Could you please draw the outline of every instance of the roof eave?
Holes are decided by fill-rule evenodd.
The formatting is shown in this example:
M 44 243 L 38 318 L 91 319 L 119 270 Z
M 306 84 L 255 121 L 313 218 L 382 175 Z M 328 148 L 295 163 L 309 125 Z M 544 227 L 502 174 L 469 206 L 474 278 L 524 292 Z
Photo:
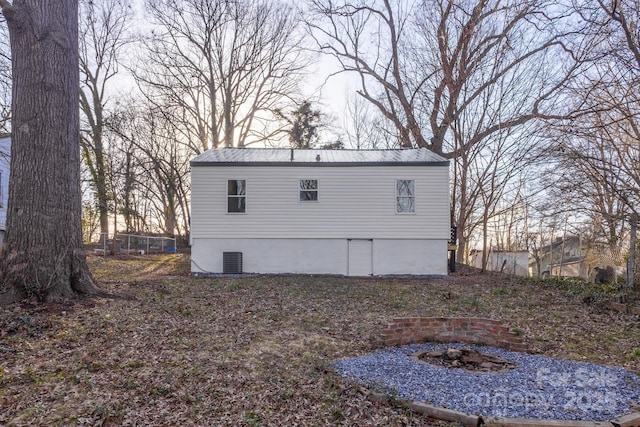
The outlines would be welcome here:
M 428 161 L 406 162 L 295 162 L 244 162 L 240 161 L 236 162 L 222 161 L 190 161 L 191 167 L 216 166 L 231 166 L 235 167 L 239 166 L 262 167 L 363 167 L 386 166 L 392 166 L 396 167 L 407 166 L 449 166 L 449 160 L 442 161 Z

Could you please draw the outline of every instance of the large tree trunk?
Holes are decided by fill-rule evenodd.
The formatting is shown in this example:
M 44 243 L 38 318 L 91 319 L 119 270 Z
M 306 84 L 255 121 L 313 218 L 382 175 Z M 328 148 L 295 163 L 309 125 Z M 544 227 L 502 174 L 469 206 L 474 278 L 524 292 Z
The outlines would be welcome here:
M 6 250 L 0 264 L 0 270 L 3 286 L 7 292 L 2 295 L 3 302 L 34 297 L 41 301 L 51 301 L 99 292 L 87 265 L 82 243 L 81 221 L 79 123 L 78 6 L 78 0 L 16 0 L 11 4 L 5 0 L 0 0 L 9 28 L 11 44 L 13 79 L 13 110 L 10 185 L 7 217 Z

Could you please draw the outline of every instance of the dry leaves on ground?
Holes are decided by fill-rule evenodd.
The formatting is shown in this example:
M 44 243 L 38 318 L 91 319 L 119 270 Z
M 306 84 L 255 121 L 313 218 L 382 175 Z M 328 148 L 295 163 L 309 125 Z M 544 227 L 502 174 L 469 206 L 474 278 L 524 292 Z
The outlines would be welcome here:
M 446 425 L 410 412 L 404 405 L 369 401 L 358 384 L 346 383 L 331 370 L 330 363 L 339 358 L 361 355 L 380 347 L 379 331 L 396 316 L 478 316 L 502 320 L 520 331 L 534 350 L 550 356 L 621 366 L 640 372 L 638 316 L 611 312 L 594 305 L 586 305 L 565 290 L 496 274 L 459 274 L 444 279 L 358 278 L 319 276 L 269 276 L 196 278 L 188 276 L 188 255 L 164 255 L 114 259 L 94 257 L 90 259 L 95 276 L 113 297 L 42 306 L 16 305 L 0 309 L 0 425 L 191 425 L 266 426 L 295 425 L 393 426 Z

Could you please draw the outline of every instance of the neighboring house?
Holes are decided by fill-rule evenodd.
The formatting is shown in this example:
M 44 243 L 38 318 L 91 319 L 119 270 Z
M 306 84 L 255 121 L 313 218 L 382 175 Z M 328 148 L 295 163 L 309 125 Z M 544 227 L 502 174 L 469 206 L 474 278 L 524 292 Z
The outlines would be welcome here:
M 547 272 L 550 276 L 559 277 L 570 277 L 581 278 L 585 280 L 589 280 L 591 267 L 584 257 L 579 259 L 573 259 L 565 261 L 561 263 L 549 264 Z
M 596 266 L 603 268 L 611 265 L 619 276 L 626 272 L 624 253 L 619 251 L 613 253 L 606 245 L 583 241 L 581 236 L 570 235 L 563 239 L 559 237 L 551 244 L 543 246 L 537 255 L 538 259 L 534 256 L 530 264 L 531 276 L 538 276 L 538 262 L 540 266 L 540 276 L 576 277 L 585 280 L 593 279 Z
M 224 148 L 209 150 L 192 160 L 191 237 L 192 273 L 284 273 L 329 274 L 356 276 L 405 274 L 416 275 L 428 274 L 447 275 L 447 242 L 450 238 L 448 161 L 426 149 L 386 150 L 313 150 Z
M 584 245 L 580 236 L 569 235 L 564 239 L 560 237 L 556 238 L 552 243 L 541 247 L 538 253 L 531 259 L 530 266 L 531 275 L 535 277 L 542 276 L 582 277 L 586 279 L 589 274 L 589 269 L 586 263 L 587 246 Z M 541 267 L 538 272 L 538 265 Z
M 9 137 L 0 138 L 0 248 L 3 242 L 6 228 L 6 218 L 8 198 L 9 188 L 9 177 L 10 155 L 11 140 Z
M 513 275 L 525 277 L 529 275 L 529 251 L 510 251 L 490 250 L 488 253 L 486 271 L 498 271 Z M 483 251 L 471 251 L 471 266 L 478 268 L 482 268 L 483 255 Z

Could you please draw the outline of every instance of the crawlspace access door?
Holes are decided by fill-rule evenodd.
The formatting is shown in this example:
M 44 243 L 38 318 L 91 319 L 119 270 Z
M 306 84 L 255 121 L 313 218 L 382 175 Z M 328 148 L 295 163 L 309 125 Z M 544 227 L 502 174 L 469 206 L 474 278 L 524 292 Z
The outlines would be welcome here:
M 373 274 L 372 252 L 373 242 L 371 239 L 348 239 L 348 276 L 367 276 Z

